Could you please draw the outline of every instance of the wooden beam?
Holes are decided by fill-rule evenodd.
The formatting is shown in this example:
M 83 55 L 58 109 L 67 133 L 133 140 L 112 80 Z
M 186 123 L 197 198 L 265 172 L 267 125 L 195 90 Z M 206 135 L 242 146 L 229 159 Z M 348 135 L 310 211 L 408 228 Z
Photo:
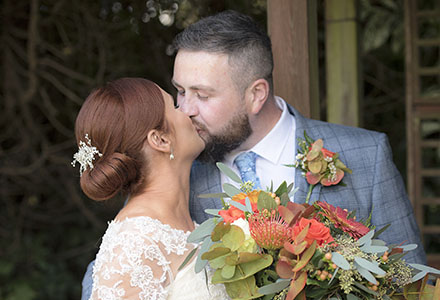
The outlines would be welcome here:
M 317 5 L 316 0 L 267 0 L 268 27 L 268 31 L 271 38 L 274 57 L 274 71 L 273 73 L 275 94 L 281 97 L 303 114 L 304 116 L 319 119 L 319 89 L 318 66 L 317 29 Z
M 357 0 L 325 0 L 325 7 L 326 29 L 326 78 L 327 100 L 327 121 L 352 126 L 360 126 L 362 122 L 360 118 L 360 111 L 362 84 L 360 78 L 360 65 L 358 43 Z

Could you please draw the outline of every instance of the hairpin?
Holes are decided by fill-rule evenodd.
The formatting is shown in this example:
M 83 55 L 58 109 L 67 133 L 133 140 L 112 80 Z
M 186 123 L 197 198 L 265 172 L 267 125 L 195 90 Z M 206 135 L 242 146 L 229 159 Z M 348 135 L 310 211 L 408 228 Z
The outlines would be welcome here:
M 82 176 L 82 173 L 87 170 L 87 165 L 90 169 L 94 168 L 93 164 L 93 160 L 95 160 L 95 156 L 96 154 L 100 157 L 102 157 L 102 153 L 99 152 L 96 147 L 95 147 L 91 145 L 91 141 L 88 136 L 88 134 L 85 134 L 85 138 L 87 142 L 87 143 L 80 141 L 80 144 L 78 152 L 76 152 L 73 156 L 74 160 L 71 163 L 74 168 L 76 164 L 77 161 L 80 165 L 80 176 Z

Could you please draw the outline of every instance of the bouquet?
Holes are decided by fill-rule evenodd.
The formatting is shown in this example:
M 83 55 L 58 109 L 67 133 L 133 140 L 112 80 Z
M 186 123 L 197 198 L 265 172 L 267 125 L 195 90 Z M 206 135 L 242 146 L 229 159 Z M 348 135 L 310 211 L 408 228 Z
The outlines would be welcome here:
M 223 208 L 219 210 L 210 209 L 205 211 L 213 216 L 195 229 L 188 238 L 188 242 L 199 243 L 199 247 L 193 250 L 184 261 L 181 268 L 198 252 L 196 260 L 196 272 L 200 272 L 208 263 L 215 272 L 211 279 L 213 284 L 224 284 L 228 295 L 233 299 L 344 299 L 348 300 L 365 299 L 440 299 L 440 279 L 435 286 L 427 284 L 428 274 L 440 275 L 440 271 L 427 266 L 416 264 L 408 264 L 402 259 L 407 251 L 415 249 L 418 245 L 388 245 L 377 237 L 386 227 L 376 231 L 368 220 L 358 221 L 353 213 L 318 200 L 312 205 L 307 203 L 299 204 L 291 202 L 290 198 L 294 193 L 293 186 L 283 182 L 274 192 L 271 188 L 266 191 L 253 189 L 251 182 L 243 183 L 237 174 L 222 163 L 217 163 L 218 168 L 230 178 L 240 184 L 240 189 L 230 184 L 223 185 L 224 193 L 205 195 L 205 197 L 217 196 L 222 198 Z M 313 179 L 311 184 L 340 184 L 343 176 L 339 170 L 348 171 L 347 167 L 338 161 L 337 155 L 323 148 L 321 140 L 317 143 L 306 141 L 308 147 L 302 147 L 298 156 L 305 175 Z

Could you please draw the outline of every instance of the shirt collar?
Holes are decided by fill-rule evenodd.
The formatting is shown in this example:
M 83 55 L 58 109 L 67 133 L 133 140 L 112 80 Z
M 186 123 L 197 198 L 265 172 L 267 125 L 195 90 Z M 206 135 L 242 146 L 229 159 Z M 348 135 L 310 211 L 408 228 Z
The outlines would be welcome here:
M 290 114 L 287 105 L 285 101 L 279 97 L 275 96 L 275 100 L 277 105 L 282 111 L 281 117 L 269 133 L 252 148 L 247 151 L 253 151 L 261 157 L 275 164 L 279 162 L 282 152 L 288 140 L 287 137 L 292 132 L 293 128 L 293 115 Z M 231 166 L 234 160 L 241 152 L 236 152 L 234 151 L 225 157 L 225 162 Z

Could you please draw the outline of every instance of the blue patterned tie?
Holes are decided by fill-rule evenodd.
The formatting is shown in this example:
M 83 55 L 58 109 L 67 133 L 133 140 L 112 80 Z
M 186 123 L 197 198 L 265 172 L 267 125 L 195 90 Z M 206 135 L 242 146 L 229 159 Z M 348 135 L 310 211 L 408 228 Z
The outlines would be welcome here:
M 254 183 L 253 189 L 261 189 L 260 180 L 256 173 L 256 159 L 258 155 L 253 152 L 243 152 L 235 158 L 234 163 L 237 167 L 240 173 L 241 178 L 244 183 L 250 181 Z

